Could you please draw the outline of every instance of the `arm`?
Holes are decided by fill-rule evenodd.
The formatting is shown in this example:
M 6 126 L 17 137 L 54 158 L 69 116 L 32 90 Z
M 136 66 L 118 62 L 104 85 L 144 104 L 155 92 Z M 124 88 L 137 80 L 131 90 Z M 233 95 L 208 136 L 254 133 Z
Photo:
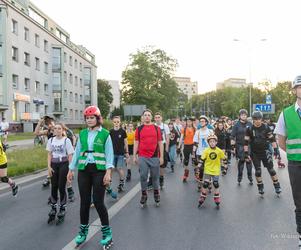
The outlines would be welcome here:
M 286 151 L 286 139 L 288 138 L 282 135 L 278 134 L 278 143 L 280 148 L 284 151 Z
M 166 152 L 169 152 L 170 136 L 170 134 L 167 134 L 166 137 Z
M 51 166 L 52 152 L 50 151 L 48 151 L 48 157 L 47 161 L 48 169 L 48 176 L 51 177 L 52 177 L 53 169 L 52 170 Z
M 164 152 L 163 142 L 162 141 L 158 141 L 159 148 L 160 152 L 160 165 L 163 165 L 164 161 L 164 157 L 163 159 L 164 156 L 164 154 L 163 150 Z
M 137 140 L 134 141 L 133 157 L 135 163 L 137 164 L 137 153 L 139 146 L 139 141 Z
M 114 153 L 112 141 L 110 136 L 109 135 L 106 141 L 105 146 L 106 164 L 106 173 L 103 179 L 103 185 L 108 186 L 106 185 L 110 185 L 111 181 L 111 171 L 114 166 L 113 165 L 114 157 Z
M 74 171 L 75 167 L 76 165 L 77 167 L 78 161 L 78 157 L 79 159 L 81 148 L 81 144 L 79 139 L 76 145 L 75 151 L 73 155 L 71 163 L 69 165 L 69 170 Z

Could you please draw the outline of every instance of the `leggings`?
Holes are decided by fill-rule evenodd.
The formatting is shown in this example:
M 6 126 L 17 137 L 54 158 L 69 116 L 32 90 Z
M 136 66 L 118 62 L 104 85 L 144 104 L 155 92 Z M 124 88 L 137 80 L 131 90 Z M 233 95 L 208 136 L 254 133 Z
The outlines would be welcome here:
M 183 154 L 184 152 L 184 166 L 187 167 L 189 163 L 189 160 L 190 156 L 193 152 L 193 144 L 189 145 L 184 145 Z
M 68 167 L 69 163 L 67 160 L 67 162 L 51 163 L 51 166 L 54 171 L 52 174 L 51 181 L 51 202 L 52 204 L 56 204 L 58 200 L 58 191 L 59 189 L 60 197 L 60 205 L 65 205 L 66 203 L 66 188 L 67 176 L 69 169 Z
M 105 175 L 106 171 L 100 170 L 97 169 L 95 164 L 87 164 L 84 170 L 78 170 L 78 183 L 80 196 L 81 200 L 80 205 L 80 223 L 84 225 L 89 224 L 89 216 L 91 201 L 91 194 L 93 188 L 93 202 L 98 214 L 102 225 L 109 225 L 109 221 L 108 214 L 104 201 L 105 192 L 106 188 L 103 184 L 103 179 Z

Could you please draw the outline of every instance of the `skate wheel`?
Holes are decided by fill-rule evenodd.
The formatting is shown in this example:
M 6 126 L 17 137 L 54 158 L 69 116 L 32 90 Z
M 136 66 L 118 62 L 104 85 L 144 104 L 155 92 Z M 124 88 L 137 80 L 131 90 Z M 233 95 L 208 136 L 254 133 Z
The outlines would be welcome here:
M 159 201 L 158 203 L 155 204 L 157 208 L 158 207 L 160 206 L 160 205 Z

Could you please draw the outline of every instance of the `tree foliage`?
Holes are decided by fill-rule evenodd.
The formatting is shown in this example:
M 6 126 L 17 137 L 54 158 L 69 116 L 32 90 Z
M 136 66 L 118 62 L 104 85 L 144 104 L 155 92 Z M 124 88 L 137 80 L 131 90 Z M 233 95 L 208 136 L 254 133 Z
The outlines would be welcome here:
M 99 79 L 97 80 L 98 102 L 98 106 L 101 112 L 102 116 L 106 118 L 109 115 L 110 111 L 110 104 L 111 104 L 113 100 L 113 96 L 110 90 L 111 90 L 111 85 L 110 87 L 109 82 L 103 79 Z
M 166 114 L 172 108 L 177 104 L 179 93 L 176 82 L 172 78 L 177 66 L 177 61 L 171 57 L 167 55 L 165 51 L 148 46 L 142 50 L 138 50 L 135 54 L 130 54 L 130 62 L 122 74 L 122 99 L 124 104 L 144 104 L 155 112 L 159 110 Z

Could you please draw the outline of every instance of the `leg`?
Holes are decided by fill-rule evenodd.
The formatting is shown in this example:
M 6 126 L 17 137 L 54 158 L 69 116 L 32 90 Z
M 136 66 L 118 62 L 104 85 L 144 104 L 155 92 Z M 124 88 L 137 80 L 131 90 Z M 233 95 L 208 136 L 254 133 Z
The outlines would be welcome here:
M 53 163 L 52 162 L 51 167 L 53 170 L 51 178 L 51 202 L 52 204 L 56 204 L 58 200 L 58 196 L 59 180 L 59 167 L 58 163 Z
M 92 177 L 90 176 L 89 169 L 92 164 L 88 164 L 85 170 L 82 170 L 78 171 L 78 182 L 80 198 L 80 221 L 82 225 L 88 225 L 89 223 L 89 215 L 91 200 L 91 199 Z
M 264 187 L 262 179 L 261 162 L 260 158 L 255 154 L 252 154 L 251 156 L 253 164 L 255 168 L 255 175 L 257 183 L 258 190 L 259 194 L 263 195 L 264 193 Z
M 67 175 L 69 170 L 68 166 L 69 164 L 67 161 L 66 163 L 60 164 L 59 169 L 59 173 L 58 186 L 60 194 L 60 205 L 62 206 L 66 205 L 66 196 L 67 198 L 66 189 Z
M 220 199 L 219 184 L 219 176 L 214 176 L 212 177 L 214 189 L 214 202 L 215 202 L 218 207 L 221 201 Z
M 6 163 L 2 165 L 0 165 L 0 181 L 4 182 L 9 184 L 12 189 L 12 192 L 13 196 L 16 196 L 18 192 L 18 185 L 16 185 L 14 181 L 10 178 L 7 175 L 7 163 Z
M 160 169 L 160 165 L 159 158 L 151 158 L 147 159 L 148 164 L 150 168 L 154 190 L 159 190 L 159 181 Z
M 204 203 L 207 196 L 208 190 L 210 183 L 210 177 L 207 175 L 205 175 L 204 178 L 204 183 L 201 190 L 201 194 L 199 200 L 199 207 Z
M 124 186 L 125 180 L 124 182 L 125 175 L 124 170 L 125 164 L 124 159 L 124 155 L 119 155 L 117 159 L 117 170 L 119 174 L 119 180 L 120 178 L 119 182 L 118 191 L 121 192 L 124 190 Z
M 244 155 L 243 146 L 239 145 L 238 144 L 236 149 L 237 151 L 237 156 L 239 160 L 238 163 L 238 178 L 237 178 L 239 185 L 243 177 L 243 171 L 245 162 Z

